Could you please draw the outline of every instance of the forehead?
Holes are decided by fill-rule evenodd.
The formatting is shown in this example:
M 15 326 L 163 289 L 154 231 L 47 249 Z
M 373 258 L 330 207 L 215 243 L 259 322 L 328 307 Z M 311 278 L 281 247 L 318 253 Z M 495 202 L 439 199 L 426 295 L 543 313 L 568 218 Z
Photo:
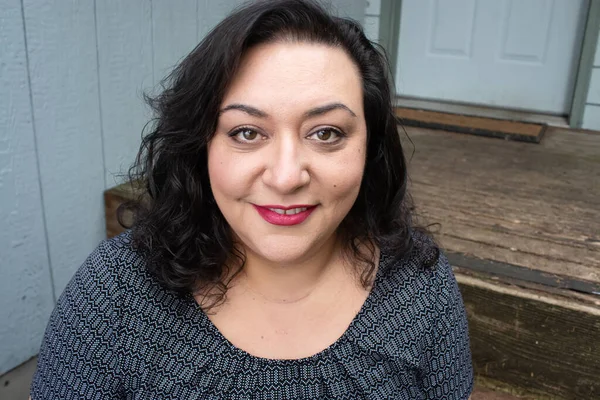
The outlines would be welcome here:
M 302 107 L 325 101 L 344 101 L 357 106 L 362 104 L 362 81 L 357 67 L 345 51 L 339 48 L 321 44 L 301 42 L 275 42 L 257 46 L 249 50 L 242 59 L 240 67 L 230 85 L 223 102 L 247 102 L 256 103 L 263 107 Z

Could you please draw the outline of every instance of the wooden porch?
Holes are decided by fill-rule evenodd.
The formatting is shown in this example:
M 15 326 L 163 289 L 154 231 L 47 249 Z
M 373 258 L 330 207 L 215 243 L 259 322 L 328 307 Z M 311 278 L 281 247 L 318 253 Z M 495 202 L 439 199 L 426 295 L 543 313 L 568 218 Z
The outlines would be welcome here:
M 408 159 L 412 190 L 421 224 L 435 224 L 432 228 L 454 267 L 469 316 L 472 351 L 479 385 L 500 388 L 522 398 L 600 399 L 600 134 L 550 127 L 539 145 L 436 130 L 405 127 L 408 136 L 401 134 Z

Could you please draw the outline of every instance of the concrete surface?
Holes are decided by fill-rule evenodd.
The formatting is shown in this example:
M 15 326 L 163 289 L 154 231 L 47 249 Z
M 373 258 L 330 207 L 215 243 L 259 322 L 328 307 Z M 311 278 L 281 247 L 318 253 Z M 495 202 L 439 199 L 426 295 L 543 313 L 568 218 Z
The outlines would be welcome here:
M 29 389 L 32 377 L 36 369 L 37 357 L 35 357 L 0 377 L 0 399 L 5 400 L 27 400 L 29 397 Z

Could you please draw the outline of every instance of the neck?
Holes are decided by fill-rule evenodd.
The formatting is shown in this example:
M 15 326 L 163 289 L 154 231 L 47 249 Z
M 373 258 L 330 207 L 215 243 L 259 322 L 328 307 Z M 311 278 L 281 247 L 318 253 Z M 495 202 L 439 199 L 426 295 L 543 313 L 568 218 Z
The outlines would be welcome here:
M 291 304 L 298 303 L 309 297 L 330 274 L 335 265 L 340 265 L 340 248 L 335 237 L 333 237 L 313 254 L 305 259 L 292 264 L 272 263 L 247 250 L 246 255 L 246 262 L 239 278 L 243 286 L 262 301 L 267 303 L 284 304 Z

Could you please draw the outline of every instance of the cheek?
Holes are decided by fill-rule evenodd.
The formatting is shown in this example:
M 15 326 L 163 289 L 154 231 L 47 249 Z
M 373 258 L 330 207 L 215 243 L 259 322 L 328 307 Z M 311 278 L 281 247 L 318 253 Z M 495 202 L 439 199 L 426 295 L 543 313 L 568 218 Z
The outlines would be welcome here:
M 245 153 L 241 153 L 231 149 L 229 145 L 223 141 L 216 141 L 208 148 L 208 174 L 213 194 L 216 200 L 237 200 L 248 195 L 255 182 L 260 171 L 260 155 Z
M 239 175 L 230 173 L 232 166 L 235 162 L 222 144 L 215 142 L 210 145 L 208 149 L 208 170 L 210 183 L 214 196 L 217 201 L 235 194 L 231 192 L 236 188 L 235 178 Z
M 327 184 L 331 199 L 335 202 L 353 204 L 359 192 L 364 172 L 365 161 L 364 160 L 364 151 L 360 150 L 360 155 L 355 152 L 348 153 L 348 156 L 341 159 L 334 165 L 330 164 L 328 169 Z

